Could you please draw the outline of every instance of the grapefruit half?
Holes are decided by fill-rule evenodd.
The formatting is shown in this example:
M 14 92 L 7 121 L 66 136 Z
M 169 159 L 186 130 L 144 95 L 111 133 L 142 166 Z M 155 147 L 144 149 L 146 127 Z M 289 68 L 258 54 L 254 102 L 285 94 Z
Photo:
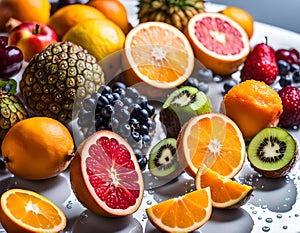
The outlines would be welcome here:
M 186 28 L 185 33 L 189 40 L 193 48 L 196 58 L 202 62 L 204 66 L 212 70 L 215 74 L 222 75 L 228 75 L 237 71 L 239 67 L 245 60 L 250 50 L 249 38 L 245 30 L 236 22 L 224 14 L 218 13 L 212 13 L 207 12 L 203 13 L 199 13 L 191 18 Z
M 79 147 L 70 168 L 70 182 L 75 195 L 82 205 L 91 211 L 97 214 L 114 217 L 121 216 L 126 216 L 135 212 L 139 207 L 142 201 L 144 189 L 144 185 L 142 172 L 139 167 L 136 157 L 131 147 L 122 137 L 115 133 L 107 130 L 103 130 L 95 133 L 85 140 Z

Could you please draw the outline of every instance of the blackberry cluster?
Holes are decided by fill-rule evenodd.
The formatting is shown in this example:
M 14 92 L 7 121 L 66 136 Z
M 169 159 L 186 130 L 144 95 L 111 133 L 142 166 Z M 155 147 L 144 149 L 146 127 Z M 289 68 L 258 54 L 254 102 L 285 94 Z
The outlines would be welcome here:
M 127 87 L 123 82 L 116 82 L 111 85 L 102 85 L 96 93 L 93 93 L 91 97 L 84 100 L 83 103 L 83 108 L 79 111 L 77 123 L 82 129 L 84 134 L 87 138 L 96 131 L 105 130 L 110 130 L 119 134 L 132 146 L 139 162 L 141 169 L 145 169 L 147 163 L 147 159 L 144 152 L 151 145 L 152 139 L 152 135 L 155 129 L 155 123 L 153 119 L 155 112 L 155 107 L 148 102 L 147 97 L 140 95 L 138 91 L 133 87 Z

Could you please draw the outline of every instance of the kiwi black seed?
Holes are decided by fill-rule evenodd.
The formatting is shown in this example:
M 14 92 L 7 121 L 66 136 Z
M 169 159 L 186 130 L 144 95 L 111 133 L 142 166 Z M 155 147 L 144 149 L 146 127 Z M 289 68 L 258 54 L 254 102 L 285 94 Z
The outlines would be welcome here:
M 253 168 L 258 172 L 268 177 L 273 178 L 277 178 L 282 177 L 288 174 L 295 164 L 297 159 L 298 153 L 297 144 L 295 140 L 291 134 L 286 130 L 281 128 L 275 127 L 269 127 L 265 128 L 256 134 L 251 140 L 248 146 L 247 151 L 247 156 L 250 163 Z
M 165 127 L 167 133 L 167 137 L 172 137 L 176 138 L 177 137 L 182 125 L 194 116 L 204 113 L 211 112 L 212 108 L 210 100 L 204 92 L 200 91 L 196 88 L 191 86 L 183 86 L 170 93 L 162 107 L 160 114 L 160 120 Z
M 150 152 L 148 162 L 148 167 L 151 174 L 157 177 L 162 178 L 166 178 L 170 179 L 175 178 L 180 174 L 180 167 L 177 159 L 176 146 L 176 139 L 174 138 L 165 138 L 154 145 Z

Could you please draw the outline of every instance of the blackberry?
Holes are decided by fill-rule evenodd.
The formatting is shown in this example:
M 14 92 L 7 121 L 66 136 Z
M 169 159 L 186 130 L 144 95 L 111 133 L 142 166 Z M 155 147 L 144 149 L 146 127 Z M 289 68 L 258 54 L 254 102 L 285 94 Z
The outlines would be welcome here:
M 138 155 L 136 154 L 142 170 L 147 165 L 147 159 L 144 155 L 151 144 L 153 131 L 155 130 L 155 123 L 153 119 L 155 114 L 155 107 L 149 103 L 147 97 L 141 96 L 137 90 L 133 87 L 127 87 L 123 82 L 115 82 L 109 86 L 107 85 L 102 85 L 97 92 L 93 94 L 88 98 L 83 101 L 83 106 L 78 115 L 77 123 L 81 128 L 84 135 L 87 136 L 91 135 L 93 132 L 105 129 L 113 131 L 121 135 L 132 147 L 135 151 L 139 151 Z

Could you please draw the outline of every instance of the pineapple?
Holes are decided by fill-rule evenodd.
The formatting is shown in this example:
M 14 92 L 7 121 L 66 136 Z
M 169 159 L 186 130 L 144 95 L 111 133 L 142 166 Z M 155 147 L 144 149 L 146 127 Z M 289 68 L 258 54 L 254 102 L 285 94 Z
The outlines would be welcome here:
M 52 43 L 45 49 L 31 59 L 22 76 L 20 83 L 20 91 L 27 104 L 35 115 L 50 117 L 60 121 L 65 124 L 70 122 L 76 115 L 82 107 L 82 101 L 93 93 L 97 91 L 104 82 L 104 74 L 100 65 L 96 62 L 96 58 L 89 54 L 85 48 L 68 41 Z
M 28 117 L 28 115 L 27 111 L 24 106 L 20 100 L 16 95 L 7 93 L 6 91 L 0 89 L 0 104 L 1 108 L 0 121 L 0 141 L 2 142 L 3 139 L 10 128 L 18 122 Z
M 203 0 L 153 0 L 155 1 L 149 0 L 139 0 L 138 9 L 138 18 L 141 23 L 149 21 L 159 21 L 168 23 L 178 28 L 179 30 L 184 31 L 185 27 L 187 24 L 190 18 L 197 14 L 205 11 Z

